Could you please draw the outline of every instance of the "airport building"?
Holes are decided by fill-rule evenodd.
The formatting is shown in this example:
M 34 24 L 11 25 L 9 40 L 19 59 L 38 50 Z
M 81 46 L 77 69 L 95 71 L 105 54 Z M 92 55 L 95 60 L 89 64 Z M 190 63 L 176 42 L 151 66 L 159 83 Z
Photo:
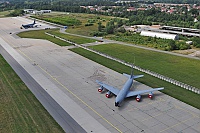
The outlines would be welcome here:
M 41 10 L 39 11 L 35 10 L 34 9 L 33 14 L 40 14 L 47 13 L 51 13 L 51 10 Z
M 51 13 L 51 10 L 40 10 L 40 11 L 32 9 L 24 9 L 25 14 L 26 13 L 37 14 L 50 13 Z
M 24 9 L 24 12 L 27 13 L 33 13 L 34 9 Z
M 147 31 L 141 31 L 141 34 L 139 35 L 146 36 L 154 37 L 166 39 L 178 40 L 179 38 L 179 36 L 174 34 L 161 33 L 157 32 Z

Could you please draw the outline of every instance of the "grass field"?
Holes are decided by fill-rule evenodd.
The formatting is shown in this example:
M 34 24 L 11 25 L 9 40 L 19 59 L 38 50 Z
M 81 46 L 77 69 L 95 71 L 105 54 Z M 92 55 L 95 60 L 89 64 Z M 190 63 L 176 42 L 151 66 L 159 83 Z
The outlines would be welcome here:
M 64 132 L 62 129 L 50 115 L 44 108 L 31 92 L 20 79 L 12 69 L 3 58 L 0 54 L 0 109 L 0 132 L 3 133 L 7 133 L 14 132 L 12 133 L 39 132 L 37 133 L 54 132 L 59 133 Z
M 81 25 L 74 27 L 70 27 L 65 31 L 67 32 L 75 34 L 83 35 L 88 36 L 92 36 L 92 33 L 98 31 L 98 22 L 101 22 L 102 24 L 102 25 L 106 26 L 106 23 L 112 19 L 114 17 L 109 16 L 99 15 L 92 14 L 74 13 L 75 14 L 71 14 L 74 16 L 82 22 L 82 25 Z M 85 26 L 86 23 L 88 23 L 88 20 L 93 20 L 96 22 L 92 23 L 95 25 L 91 26 Z
M 134 58 L 136 60 L 135 64 L 145 69 L 149 69 L 150 70 L 169 77 L 196 87 L 198 88 L 200 86 L 200 82 L 198 82 L 200 79 L 199 74 L 200 76 L 200 60 L 192 59 L 187 58 L 163 53 L 146 50 L 129 46 L 127 46 L 116 44 L 108 44 L 104 45 L 100 45 L 91 47 L 96 50 L 110 55 L 119 59 L 123 60 L 127 62 L 134 62 Z
M 60 33 L 59 30 L 54 30 L 47 32 L 56 36 L 58 36 L 65 39 L 69 40 L 78 44 L 79 44 L 91 43 L 96 41 L 98 40 L 86 38 L 77 36 L 75 36 L 67 34 Z
M 10 10 L 8 11 L 4 11 L 0 12 L 0 18 L 5 17 L 7 17 L 5 16 L 9 14 L 14 10 Z
M 19 37 L 27 38 L 42 39 L 48 40 L 52 42 L 61 46 L 68 46 L 72 45 L 68 43 L 59 39 L 46 35 L 45 32 L 54 31 L 58 30 L 59 29 L 55 29 L 53 30 L 35 30 L 22 32 L 17 34 Z
M 81 21 L 72 16 L 61 14 L 53 16 L 51 15 L 45 15 L 31 16 L 35 18 L 44 20 L 50 22 L 65 26 L 69 26 L 80 25 L 81 23 Z
M 102 24 L 102 25 L 106 26 L 106 23 L 112 19 L 114 17 L 109 16 L 99 15 L 92 14 L 76 13 L 65 13 L 51 12 L 53 13 L 43 14 L 45 15 L 35 16 L 39 19 L 48 18 L 58 17 L 63 18 L 61 17 L 73 18 L 80 21 L 82 23 L 79 25 L 70 26 L 66 24 L 68 27 L 67 32 L 75 34 L 83 35 L 88 36 L 92 36 L 92 34 L 90 33 L 96 32 L 98 29 L 98 22 L 101 22 Z M 91 21 L 90 20 L 94 21 L 93 25 L 91 26 L 85 26 L 86 23 L 90 23 L 87 21 Z
M 76 36 L 60 33 L 58 29 L 52 29 L 50 30 L 35 30 L 22 32 L 17 34 L 17 35 L 22 38 L 26 38 L 43 39 L 48 40 L 54 43 L 59 45 L 60 46 L 68 46 L 73 45 L 66 42 L 56 38 L 46 35 L 45 32 L 47 32 L 56 36 L 58 36 L 67 40 L 69 40 L 78 44 L 81 44 L 94 42 L 97 40 L 81 37 Z
M 199 95 L 187 90 L 171 84 L 154 77 L 141 72 L 139 72 L 136 70 L 135 69 L 135 74 L 142 74 L 146 75 L 144 77 L 137 80 L 138 81 L 147 85 L 151 87 L 165 87 L 165 89 L 161 92 L 163 92 L 171 96 L 195 107 L 199 109 L 200 109 L 200 103 L 199 105 L 200 97 Z M 130 73 L 130 68 L 112 60 L 106 58 L 93 53 L 80 48 L 73 48 L 75 49 L 71 49 L 71 51 L 75 52 L 87 58 L 105 66 L 114 70 L 121 73 Z M 110 48 L 106 50 L 108 52 L 112 53 L 117 52 L 111 48 Z M 101 47 L 105 47 L 103 46 L 93 46 L 93 48 L 98 49 Z M 144 62 L 145 66 L 148 66 L 148 63 L 152 62 L 150 61 L 148 62 Z M 136 61 L 136 65 L 140 64 L 139 63 L 139 60 L 140 59 L 136 58 L 138 61 Z M 121 54 L 125 52 L 121 50 L 120 52 Z M 133 57 L 132 60 L 133 62 L 134 57 L 132 56 Z M 124 55 L 125 56 L 128 58 L 128 56 Z M 130 54 L 132 54 L 131 52 Z M 146 52 L 147 54 L 147 51 Z M 130 60 L 130 57 L 129 58 Z

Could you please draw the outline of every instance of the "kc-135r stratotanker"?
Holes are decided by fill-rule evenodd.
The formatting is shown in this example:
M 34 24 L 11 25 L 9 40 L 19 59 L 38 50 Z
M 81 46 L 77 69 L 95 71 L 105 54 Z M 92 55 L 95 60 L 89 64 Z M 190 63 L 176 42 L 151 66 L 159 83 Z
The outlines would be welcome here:
M 100 88 L 98 90 L 99 92 L 103 92 L 104 89 L 107 90 L 106 96 L 108 99 L 111 95 L 112 92 L 115 96 L 116 94 L 115 106 L 119 106 L 117 107 L 121 106 L 119 105 L 124 99 L 128 97 L 135 96 L 137 95 L 136 100 L 137 101 L 139 102 L 141 98 L 141 94 L 145 93 L 149 93 L 148 96 L 148 97 L 152 99 L 153 97 L 153 92 L 156 91 L 165 89 L 163 87 L 161 88 L 156 88 L 147 90 L 135 91 L 131 91 L 130 89 L 133 83 L 133 80 L 137 78 L 143 77 L 145 75 L 134 75 L 133 72 L 133 68 L 132 66 L 131 75 L 129 75 L 124 73 L 122 74 L 126 76 L 127 78 L 128 76 L 128 79 L 121 90 L 118 89 L 114 87 L 101 82 L 97 80 L 96 81 L 100 86 Z

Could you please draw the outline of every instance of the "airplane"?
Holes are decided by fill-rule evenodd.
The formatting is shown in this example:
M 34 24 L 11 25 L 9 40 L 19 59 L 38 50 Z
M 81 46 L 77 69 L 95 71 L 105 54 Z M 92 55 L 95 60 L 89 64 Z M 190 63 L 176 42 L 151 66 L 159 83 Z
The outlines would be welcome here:
M 100 89 L 99 87 L 98 92 L 102 93 L 105 90 L 107 90 L 106 97 L 109 98 L 113 92 L 114 95 L 116 95 L 115 104 L 116 107 L 120 107 L 121 102 L 126 98 L 129 97 L 136 96 L 137 94 L 136 100 L 138 103 L 141 99 L 141 94 L 145 93 L 149 93 L 148 96 L 151 100 L 153 97 L 153 92 L 156 91 L 165 89 L 163 87 L 161 88 L 156 88 L 147 90 L 135 91 L 131 91 L 130 89 L 133 83 L 133 80 L 137 78 L 143 77 L 145 75 L 134 75 L 133 72 L 133 67 L 132 65 L 131 75 L 129 75 L 124 73 L 122 74 L 128 78 L 128 79 L 121 90 L 118 89 L 114 87 L 101 82 L 97 80 L 95 81 L 100 85 Z
M 31 28 L 35 27 L 33 26 L 35 25 L 36 28 L 38 26 L 36 25 L 35 24 L 36 24 L 35 19 L 33 23 L 24 25 L 22 23 L 22 25 L 21 29 L 22 27 L 26 29 Z

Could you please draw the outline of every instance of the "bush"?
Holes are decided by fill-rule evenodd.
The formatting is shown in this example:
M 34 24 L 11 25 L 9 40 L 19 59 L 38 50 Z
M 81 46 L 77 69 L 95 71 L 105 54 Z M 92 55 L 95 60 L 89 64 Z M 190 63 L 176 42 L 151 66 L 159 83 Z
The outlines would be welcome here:
M 93 31 L 92 36 L 103 36 L 107 34 L 104 32 L 94 32 Z
M 7 16 L 12 17 L 20 16 L 20 15 L 24 14 L 24 11 L 22 10 L 14 10 L 14 11 L 7 15 Z
M 124 27 L 121 27 L 117 29 L 118 32 L 125 33 L 126 31 Z
M 178 50 L 184 50 L 192 48 L 190 46 L 190 45 L 185 43 L 185 41 L 180 41 L 176 43 L 176 46 Z
M 199 48 L 200 48 L 200 38 L 198 37 L 194 37 L 192 38 L 193 44 L 193 46 Z
M 90 19 L 89 18 L 88 23 L 95 23 L 95 20 L 94 19 Z

